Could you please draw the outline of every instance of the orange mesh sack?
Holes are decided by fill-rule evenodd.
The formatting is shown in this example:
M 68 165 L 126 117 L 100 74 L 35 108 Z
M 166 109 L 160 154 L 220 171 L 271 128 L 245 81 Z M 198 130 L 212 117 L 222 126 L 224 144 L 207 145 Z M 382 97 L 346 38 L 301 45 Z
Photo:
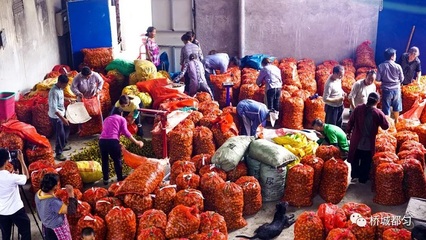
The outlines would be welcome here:
M 239 162 L 236 168 L 230 171 L 226 172 L 227 176 L 227 180 L 232 182 L 236 182 L 240 177 L 247 176 L 248 174 L 248 169 L 246 164 L 244 161 L 240 161 L 242 162 Z
M 319 205 L 317 213 L 320 218 L 322 221 L 325 228 L 326 233 L 329 233 L 332 229 L 337 228 L 344 228 L 346 225 L 346 216 L 344 211 L 336 205 L 329 203 L 324 203 Z
M 304 103 L 303 99 L 296 97 L 292 98 L 290 98 L 284 99 L 281 109 L 282 115 L 282 119 L 281 126 L 285 128 L 295 129 L 299 129 L 299 130 L 303 129 L 303 121 Z
M 170 176 L 170 183 L 175 185 L 177 176 L 182 173 L 194 173 L 196 172 L 196 168 L 194 163 L 190 161 L 177 161 L 172 164 Z
M 59 198 L 60 200 L 66 204 L 68 204 L 69 200 L 69 196 L 65 188 L 59 188 L 61 189 L 57 189 L 54 194 L 55 194 L 55 196 Z M 81 200 L 82 196 L 82 194 L 80 190 L 74 188 L 73 190 L 75 198 L 78 200 Z
M 408 140 L 413 140 L 418 142 L 419 141 L 419 137 L 418 137 L 417 133 L 415 133 L 411 131 L 403 130 L 405 131 L 398 131 L 396 135 L 395 136 L 397 140 L 397 151 L 402 144 L 402 143 Z
M 403 168 L 400 164 L 390 163 L 382 163 L 377 167 L 376 171 L 375 182 L 376 190 L 376 194 L 373 200 L 376 203 L 389 206 L 398 205 L 405 203 L 407 199 L 405 197 L 403 189 L 403 174 L 404 176 Z
M 228 82 L 232 82 L 232 78 L 231 73 L 224 73 L 222 74 L 210 75 L 210 80 L 213 86 L 214 90 L 213 90 L 215 97 L 215 98 L 219 103 L 220 107 L 222 107 L 226 106 L 226 89 L 227 88 L 223 87 L 223 83 Z M 230 88 L 230 99 L 234 98 L 233 97 L 232 90 L 234 89 Z
M 167 216 L 163 211 L 155 209 L 151 209 L 146 211 L 140 216 L 139 221 L 137 233 L 137 235 L 140 235 L 142 230 L 147 228 L 154 227 L 161 229 L 163 231 L 165 231 L 167 222 Z
M 82 217 L 78 220 L 76 233 L 81 233 L 84 228 L 89 227 L 93 229 L 95 233 L 95 236 L 99 239 L 105 239 L 106 231 L 107 231 L 104 220 L 100 217 L 95 215 L 96 216 L 89 214 Z
M 214 164 L 210 164 L 210 165 L 203 166 L 199 171 L 199 175 L 202 176 L 207 173 L 211 172 L 215 172 L 224 180 L 226 180 L 227 176 L 226 172 L 220 168 L 216 167 Z
M 194 173 L 180 173 L 176 178 L 176 180 L 177 190 L 192 189 L 196 189 L 199 187 L 200 181 L 200 176 Z
M 164 177 L 164 168 L 166 167 L 158 162 L 151 161 L 147 161 L 146 164 L 141 165 L 136 169 L 125 179 L 123 184 L 118 188 L 116 192 L 116 196 L 129 193 L 133 193 L 141 195 L 146 195 L 153 192 L 162 181 Z
M 251 176 L 244 176 L 240 178 L 234 183 L 238 184 L 241 188 L 242 188 L 244 196 L 244 203 L 243 214 L 244 216 L 256 214 L 262 207 L 262 200 L 261 189 L 260 185 L 258 181 L 255 177 Z
M 314 155 L 307 155 L 302 158 L 300 163 L 304 164 L 305 165 L 311 166 L 314 170 L 313 192 L 312 198 L 313 197 L 318 193 L 321 179 L 323 168 L 324 162 L 321 158 L 317 157 Z
M 203 194 L 199 190 L 193 189 L 187 189 L 183 190 L 180 190 L 176 195 L 175 202 L 175 206 L 179 205 L 183 205 L 188 207 L 192 207 L 195 206 L 201 213 L 204 209 L 204 204 L 203 200 L 204 200 Z
M 161 210 L 165 213 L 167 214 L 171 211 L 174 206 L 174 202 L 176 197 L 176 185 L 169 185 L 158 188 L 155 192 L 154 205 L 155 210 L 156 209 Z
M 317 91 L 320 96 L 323 96 L 325 84 L 327 80 L 331 73 L 331 70 L 327 69 L 319 69 L 321 70 L 316 70 L 315 74 L 315 78 L 317 83 Z
M 206 165 L 210 165 L 211 163 L 211 155 L 209 154 L 200 154 L 193 156 L 191 160 L 195 165 L 197 171 L 195 172 L 199 173 L 198 172 L 202 167 Z
M 127 194 L 124 197 L 124 205 L 129 208 L 137 215 L 143 214 L 146 210 L 154 208 L 153 207 L 153 201 L 151 195 Z
M 213 210 L 215 210 L 215 203 L 216 189 L 218 185 L 225 182 L 216 172 L 210 172 L 203 175 L 202 176 L 200 182 L 200 189 L 204 197 L 204 209 L 208 211 Z
M 397 221 L 390 221 L 393 219 L 397 219 L 397 216 L 393 214 L 385 212 L 378 212 L 374 214 L 373 214 L 371 218 L 371 225 L 376 226 L 376 239 L 383 239 L 384 235 L 383 237 L 384 232 L 388 229 L 397 228 L 402 228 L 402 220 L 401 222 Z
M 223 216 L 226 222 L 228 230 L 233 230 L 242 228 L 247 225 L 246 220 L 242 217 L 244 204 L 244 197 L 242 188 L 238 184 L 230 182 L 219 183 L 216 189 L 215 206 L 216 211 Z
M 206 101 L 212 101 L 212 98 L 210 94 L 206 92 L 198 92 L 195 96 L 195 97 L 198 101 L 200 103 Z
M 342 228 L 337 228 L 332 230 L 331 230 L 327 236 L 326 240 L 344 239 L 347 240 L 357 240 L 357 239 L 353 233 L 348 229 Z
M 308 212 L 306 211 L 301 214 L 300 214 L 295 223 L 294 228 L 294 240 L 323 240 L 324 238 L 324 228 L 323 224 L 321 220 L 315 212 Z
M 415 126 L 414 132 L 416 132 L 418 134 L 419 138 L 419 142 L 423 144 L 424 146 L 426 143 L 426 124 L 421 124 L 416 127 Z
M 411 232 L 405 229 L 393 228 L 389 229 L 388 229 L 383 232 L 383 240 L 410 240 L 412 239 L 411 234 Z
M 218 117 L 217 121 L 213 125 L 211 130 L 212 130 L 215 141 L 217 147 L 221 147 L 229 138 L 236 136 L 238 136 L 239 131 L 238 130 L 235 123 L 234 123 L 232 115 L 229 113 L 223 113 Z
M 56 170 L 54 168 L 50 167 L 46 168 L 45 168 L 33 171 L 31 174 L 31 189 L 33 193 L 36 193 L 40 188 L 40 184 L 45 174 L 49 173 L 58 174 Z M 58 187 L 60 187 L 60 181 L 58 181 Z
M 34 162 L 30 164 L 29 163 L 28 170 L 31 177 L 33 171 L 39 170 L 50 167 L 51 168 L 55 167 L 54 166 L 54 160 L 53 162 L 45 160 L 39 160 Z
M 152 138 L 152 146 L 154 154 L 156 158 L 161 158 L 163 155 L 163 147 L 162 128 L 161 122 L 156 123 L 158 124 L 154 124 L 153 129 L 151 132 Z
M 376 152 L 372 160 L 372 167 L 370 173 L 370 179 L 372 183 L 372 190 L 374 193 L 375 189 L 375 182 L 376 170 L 378 166 L 382 163 L 393 163 L 399 160 L 398 156 L 395 153 L 391 152 Z
M 408 141 L 403 142 L 400 147 L 399 150 L 400 152 L 405 150 L 418 149 L 425 153 L 426 153 L 426 149 L 423 144 L 420 143 L 414 140 L 406 140 Z
M 312 73 L 305 72 L 301 72 L 299 71 L 298 73 L 301 84 L 303 89 L 307 91 L 312 95 L 314 95 L 317 91 L 317 83 L 315 79 L 315 74 L 314 70 Z
M 68 160 L 60 164 L 59 163 L 60 170 L 58 171 L 60 178 L 60 179 L 62 186 L 64 186 L 68 184 L 72 186 L 77 189 L 81 189 L 83 188 L 83 184 L 81 176 L 80 176 L 78 168 L 76 163 Z
M 256 84 L 252 83 L 250 84 L 242 84 L 240 90 L 238 98 L 239 101 L 246 99 L 254 99 L 254 96 L 256 92 L 259 88 Z
M 366 218 L 364 218 L 366 221 L 366 225 L 361 227 L 357 223 L 353 223 L 350 221 L 346 222 L 348 223 L 347 228 L 348 229 L 355 235 L 356 239 L 375 239 L 376 231 L 376 226 L 371 225 L 370 217 Z
M 122 206 L 122 203 L 120 199 L 113 197 L 106 197 L 98 200 L 95 205 L 95 211 L 96 215 L 101 216 L 99 217 L 105 218 L 106 215 L 113 207 L 118 206 Z
M 33 125 L 36 129 L 38 133 L 47 137 L 48 138 L 52 136 L 53 132 L 53 127 L 48 115 L 48 111 L 49 107 L 47 103 L 47 99 L 46 98 L 46 102 L 40 103 L 37 104 L 33 106 L 32 111 L 32 118 L 31 125 Z
M 426 198 L 426 181 L 422 166 L 416 159 L 409 158 L 407 159 L 401 160 L 396 163 L 401 164 L 404 170 L 404 190 L 407 197 L 413 197 Z
M 307 207 L 313 205 L 312 199 L 313 193 L 314 169 L 308 165 L 298 164 L 288 170 L 288 174 L 287 179 L 286 186 L 284 190 L 284 196 L 282 201 L 287 201 L 290 206 L 301 207 Z
M 80 51 L 84 54 L 84 58 L 83 62 L 89 66 L 89 67 L 94 69 L 97 71 L 104 71 L 105 67 L 110 63 L 113 61 L 113 55 L 112 48 L 84 48 Z
M 183 160 L 188 161 L 191 159 L 193 148 L 193 130 L 188 128 L 180 128 L 176 127 L 176 128 L 169 132 L 168 135 L 168 145 L 170 162 L 171 164 L 176 161 L 179 160 Z
M 148 228 L 142 229 L 139 231 L 138 232 L 137 236 L 137 240 L 166 240 L 165 234 L 163 229 L 158 228 L 154 227 L 150 227 Z
M 121 181 L 113 183 L 109 186 L 108 191 L 111 196 L 114 196 L 116 191 L 117 191 L 117 190 L 123 183 L 123 181 Z
M 321 180 L 319 194 L 326 202 L 330 202 L 334 204 L 338 204 L 343 198 L 345 196 L 348 184 L 347 180 L 348 178 L 348 167 L 345 162 L 339 159 L 337 160 L 333 158 L 324 163 L 322 178 Z
M 345 213 L 348 220 L 353 213 L 357 213 L 366 218 L 368 218 L 371 216 L 372 212 L 370 207 L 365 204 L 362 203 L 348 202 L 344 204 L 343 204 L 342 208 Z
M 37 145 L 34 145 L 31 147 L 26 148 L 25 153 L 27 157 L 28 163 L 31 163 L 40 160 L 48 160 L 53 163 L 54 163 L 54 152 L 50 146 L 49 147 L 45 147 Z M 8 148 L 11 149 L 13 148 Z
M 225 235 L 226 239 L 228 235 L 226 223 L 224 217 L 220 215 L 220 214 L 213 211 L 207 211 L 200 214 L 200 225 L 199 232 L 203 233 L 207 233 L 212 231 L 214 230 L 218 230 Z
M 92 187 L 84 192 L 82 198 L 82 200 L 88 202 L 91 206 L 93 209 L 95 206 L 97 201 L 102 198 L 107 197 L 108 197 L 109 193 L 107 189 L 99 187 Z
M 321 96 L 315 98 L 314 95 L 313 97 L 307 98 L 304 102 L 304 127 L 310 129 L 312 128 L 312 122 L 317 118 L 321 119 L 324 123 L 325 119 L 325 114 L 324 107 L 325 109 L 325 104 Z
M 240 130 L 241 125 L 240 127 L 239 117 L 237 113 L 236 107 L 234 106 L 230 106 L 226 107 L 222 109 L 223 113 L 227 113 L 231 114 L 232 118 L 233 118 L 233 122 L 234 122 L 238 130 Z
M 380 134 L 376 136 L 375 147 L 376 145 L 376 152 L 396 152 L 396 138 L 388 134 Z M 385 137 L 385 135 L 387 135 L 395 140 L 395 144 L 392 143 L 388 137 Z
M 425 153 L 420 149 L 412 148 L 414 149 L 408 150 L 404 150 L 399 152 L 398 155 L 399 159 L 408 159 L 410 158 L 415 159 L 421 164 L 422 170 L 424 169 L 425 165 L 425 159 L 424 155 Z
M 170 239 L 173 238 L 178 238 L 187 236 L 197 232 L 200 225 L 200 218 L 196 207 L 189 207 L 182 205 L 178 205 L 171 210 L 170 214 L 169 212 L 166 228 L 166 237 Z
M 317 149 L 315 153 L 316 156 L 324 160 L 325 161 L 329 160 L 332 158 L 340 159 L 341 154 L 339 148 L 335 146 L 331 145 L 320 145 Z
M 195 155 L 202 154 L 208 154 L 212 155 L 214 154 L 216 149 L 215 146 L 213 135 L 212 131 L 208 128 L 203 126 L 200 126 L 195 128 L 193 138 L 193 151 Z
M 357 47 L 356 52 L 355 64 L 354 64 L 356 68 L 365 67 L 369 67 L 376 68 L 374 53 L 373 49 L 370 46 L 371 42 L 367 40 L 366 40 Z
M 130 239 L 134 239 L 136 232 L 136 216 L 133 211 L 129 208 L 125 208 L 120 206 L 116 206 L 108 212 L 108 213 L 105 217 L 107 228 L 107 233 L 106 240 Z
M 192 121 L 196 125 L 198 125 L 199 121 L 203 118 L 203 114 L 201 112 L 197 111 L 192 111 L 188 117 L 186 118 Z

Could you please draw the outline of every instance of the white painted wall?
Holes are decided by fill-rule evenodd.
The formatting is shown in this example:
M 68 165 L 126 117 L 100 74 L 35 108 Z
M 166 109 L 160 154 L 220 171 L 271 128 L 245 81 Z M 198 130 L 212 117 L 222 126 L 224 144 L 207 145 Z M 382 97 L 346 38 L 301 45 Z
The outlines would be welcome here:
M 59 10 L 61 6 L 61 0 L 46 0 L 46 4 L 47 16 L 40 7 L 36 7 L 35 1 L 30 1 L 24 0 L 24 14 L 15 22 L 12 10 L 12 0 L 0 0 L 0 28 L 5 30 L 7 41 L 5 48 L 0 48 L 0 92 L 9 91 L 18 93 L 27 91 L 36 83 L 42 80 L 46 74 L 51 70 L 53 66 L 59 63 L 59 52 L 58 39 L 56 35 L 55 20 L 54 16 L 55 12 Z

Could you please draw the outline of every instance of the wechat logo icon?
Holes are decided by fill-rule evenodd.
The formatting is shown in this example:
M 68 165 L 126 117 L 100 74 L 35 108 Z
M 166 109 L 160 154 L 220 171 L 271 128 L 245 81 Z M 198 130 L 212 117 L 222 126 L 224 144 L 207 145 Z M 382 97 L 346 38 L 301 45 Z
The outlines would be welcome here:
M 351 223 L 355 224 L 359 227 L 365 227 L 367 224 L 367 220 L 358 213 L 353 213 L 352 215 L 351 213 L 350 219 Z

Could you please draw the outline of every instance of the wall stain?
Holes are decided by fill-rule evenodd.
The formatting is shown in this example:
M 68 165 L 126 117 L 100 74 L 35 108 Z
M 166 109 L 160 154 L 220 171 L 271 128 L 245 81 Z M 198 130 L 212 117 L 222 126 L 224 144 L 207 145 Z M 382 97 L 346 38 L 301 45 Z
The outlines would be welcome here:
M 12 9 L 14 20 L 13 18 L 14 23 L 16 40 L 18 44 L 22 46 L 23 42 L 23 40 L 26 36 L 27 30 L 25 17 L 24 6 L 23 0 L 13 0 L 12 5 Z
M 42 35 L 44 35 L 45 31 L 45 30 L 49 29 L 50 25 L 49 24 L 49 16 L 47 8 L 46 0 L 34 0 L 37 14 L 37 18 L 40 24 Z

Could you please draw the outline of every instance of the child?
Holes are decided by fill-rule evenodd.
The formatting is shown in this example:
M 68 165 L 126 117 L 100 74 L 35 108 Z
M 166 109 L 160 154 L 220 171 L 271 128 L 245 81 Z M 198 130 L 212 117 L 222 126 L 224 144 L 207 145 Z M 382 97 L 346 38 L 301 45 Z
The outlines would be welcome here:
M 90 227 L 86 227 L 82 229 L 81 236 L 82 240 L 95 240 L 95 234 L 94 230 Z

